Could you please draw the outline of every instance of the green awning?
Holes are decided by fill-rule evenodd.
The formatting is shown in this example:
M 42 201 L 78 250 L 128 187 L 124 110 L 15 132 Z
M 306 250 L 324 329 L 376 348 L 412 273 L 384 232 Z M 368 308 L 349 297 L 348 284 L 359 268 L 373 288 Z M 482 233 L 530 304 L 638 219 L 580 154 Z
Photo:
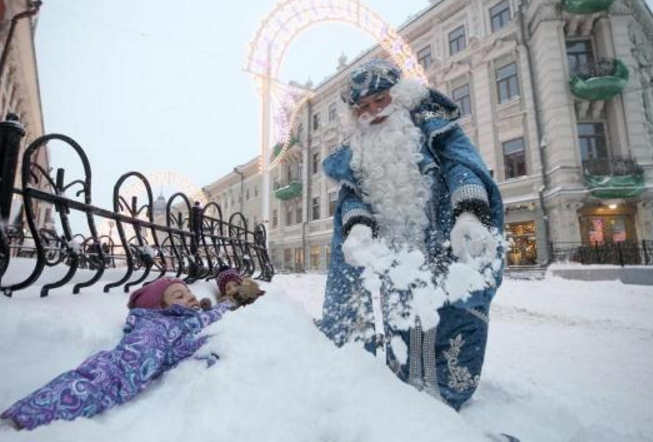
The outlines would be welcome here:
M 636 175 L 607 176 L 585 175 L 585 180 L 590 190 L 591 196 L 603 199 L 630 198 L 635 197 L 644 192 L 645 186 L 644 174 L 634 174 Z
M 570 80 L 570 85 L 572 93 L 576 96 L 583 99 L 592 101 L 601 100 L 607 100 L 612 98 L 622 92 L 629 80 L 629 72 L 624 63 L 619 60 L 615 60 L 615 69 L 613 74 L 594 77 L 583 79 L 577 75 L 573 75 Z
M 613 0 L 562 0 L 562 7 L 564 11 L 574 14 L 587 14 L 599 12 L 608 10 L 613 2 Z
M 289 200 L 295 198 L 301 194 L 303 186 L 301 182 L 293 182 L 288 185 L 284 187 L 280 188 L 275 191 L 275 195 L 278 199 L 283 200 Z

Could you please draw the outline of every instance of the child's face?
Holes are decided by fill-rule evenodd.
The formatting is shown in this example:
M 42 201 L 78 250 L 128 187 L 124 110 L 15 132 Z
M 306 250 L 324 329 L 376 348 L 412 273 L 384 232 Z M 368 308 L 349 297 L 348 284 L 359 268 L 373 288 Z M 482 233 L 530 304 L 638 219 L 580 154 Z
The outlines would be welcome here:
M 238 294 L 240 288 L 240 284 L 236 281 L 229 281 L 225 286 L 225 295 L 228 297 L 235 298 Z
M 187 286 L 180 283 L 174 283 L 167 287 L 164 293 L 163 300 L 163 307 L 166 308 L 175 304 L 196 309 L 200 308 L 200 304 Z

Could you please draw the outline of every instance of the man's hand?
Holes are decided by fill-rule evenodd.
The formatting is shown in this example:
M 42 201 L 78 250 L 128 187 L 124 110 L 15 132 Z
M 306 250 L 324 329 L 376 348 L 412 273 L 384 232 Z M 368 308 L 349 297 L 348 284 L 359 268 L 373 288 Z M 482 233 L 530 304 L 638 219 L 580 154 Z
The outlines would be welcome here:
M 343 245 L 343 252 L 346 262 L 352 266 L 357 267 L 365 266 L 368 260 L 367 256 L 373 244 L 373 237 L 372 230 L 369 226 L 362 224 L 356 224 L 351 229 Z
M 483 225 L 477 217 L 473 214 L 468 212 L 463 212 L 457 219 L 451 233 L 451 246 L 453 254 L 457 257 L 460 262 L 468 263 L 474 261 L 480 261 L 481 264 L 490 264 L 495 257 L 497 252 L 497 245 L 494 237 L 487 227 Z

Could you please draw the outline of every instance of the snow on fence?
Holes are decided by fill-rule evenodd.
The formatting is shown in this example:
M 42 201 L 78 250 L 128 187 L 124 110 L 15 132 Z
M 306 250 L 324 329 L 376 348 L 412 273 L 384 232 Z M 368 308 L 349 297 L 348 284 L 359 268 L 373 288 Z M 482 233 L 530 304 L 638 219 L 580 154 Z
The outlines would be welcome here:
M 14 188 L 21 142 L 25 132 L 17 117 L 10 115 L 0 125 L 0 289 L 6 296 L 37 283 L 46 267 L 67 266 L 67 270 L 60 279 L 43 285 L 40 296 L 47 296 L 49 290 L 67 284 L 81 267 L 94 270 L 93 276 L 74 285 L 74 294 L 100 281 L 106 269 L 114 267 L 124 269 L 121 277 L 104 285 L 104 292 L 121 285 L 126 292 L 132 287 L 172 273 L 190 283 L 200 279 L 214 279 L 220 266 L 227 265 L 236 268 L 244 275 L 267 281 L 271 280 L 274 272 L 266 246 L 266 229 L 262 223 L 250 230 L 242 213 L 236 212 L 225 222 L 219 204 L 212 202 L 202 207 L 199 202 L 192 203 L 184 193 L 178 192 L 169 198 L 160 218 L 155 219 L 151 185 L 145 176 L 138 172 L 128 172 L 120 177 L 113 189 L 113 211 L 92 205 L 90 164 L 84 150 L 71 138 L 58 134 L 45 135 L 34 140 L 26 149 L 22 157 L 19 188 Z M 83 177 L 67 178 L 65 169 L 57 168 L 54 178 L 37 160 L 40 151 L 53 141 L 62 142 L 75 151 L 83 166 Z M 18 257 L 34 257 L 35 263 L 32 273 L 17 282 L 5 284 L 3 280 L 11 260 Z M 54 208 L 61 230 L 43 226 L 37 205 Z M 138 196 L 126 194 L 128 182 L 140 181 L 145 191 L 145 201 L 139 201 Z M 22 200 L 22 207 L 16 223 L 9 222 L 12 204 L 17 198 Z M 71 220 L 71 213 L 81 214 L 86 228 L 81 233 Z M 98 221 L 110 226 L 109 234 L 98 232 Z M 25 221 L 29 230 L 22 229 Z M 117 235 L 112 234 L 115 225 Z

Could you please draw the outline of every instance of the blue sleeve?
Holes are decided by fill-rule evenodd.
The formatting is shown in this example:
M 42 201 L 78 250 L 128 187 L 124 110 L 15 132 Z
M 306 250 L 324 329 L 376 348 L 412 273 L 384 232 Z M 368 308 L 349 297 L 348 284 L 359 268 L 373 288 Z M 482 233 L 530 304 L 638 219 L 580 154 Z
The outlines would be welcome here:
M 357 224 L 362 224 L 366 225 L 372 229 L 374 235 L 376 236 L 377 232 L 377 224 L 373 216 L 369 205 L 363 202 L 356 192 L 348 186 L 342 184 L 339 197 L 341 204 L 341 208 L 343 235 L 346 238 L 352 227 Z
M 454 218 L 464 212 L 471 212 L 487 225 L 491 224 L 492 212 L 491 214 L 489 192 L 495 190 L 487 188 L 496 186 L 484 162 L 468 138 L 460 127 L 455 122 L 453 128 L 433 138 L 431 147 L 441 164 L 445 180 L 448 184 L 451 197 L 451 204 Z

